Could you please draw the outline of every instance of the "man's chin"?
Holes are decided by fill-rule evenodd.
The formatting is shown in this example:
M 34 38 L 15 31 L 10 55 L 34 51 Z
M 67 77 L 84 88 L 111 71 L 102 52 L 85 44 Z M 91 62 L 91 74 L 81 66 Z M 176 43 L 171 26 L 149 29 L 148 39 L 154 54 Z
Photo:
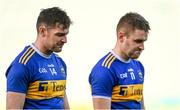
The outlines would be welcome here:
M 62 49 L 57 49 L 53 51 L 57 53 L 62 51 Z
M 141 53 L 142 52 L 137 52 L 139 51 L 135 52 L 131 55 L 132 60 L 133 59 L 135 59 L 139 58 L 139 57 Z
M 140 55 L 134 55 L 130 57 L 133 59 L 138 59 Z

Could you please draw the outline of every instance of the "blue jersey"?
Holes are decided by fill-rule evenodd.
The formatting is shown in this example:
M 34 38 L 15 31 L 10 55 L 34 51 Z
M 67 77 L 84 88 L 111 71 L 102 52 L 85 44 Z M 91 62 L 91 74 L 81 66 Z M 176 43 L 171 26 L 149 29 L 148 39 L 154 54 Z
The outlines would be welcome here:
M 26 94 L 25 102 L 24 105 L 24 109 L 51 109 L 49 108 L 56 109 L 63 109 L 64 107 L 64 96 L 66 85 L 66 66 L 63 60 L 55 54 L 53 53 L 49 56 L 46 55 L 42 53 L 36 48 L 32 45 L 26 47 L 25 48 L 15 59 L 11 64 L 8 69 L 6 73 L 7 81 L 7 91 L 22 93 Z
M 126 62 L 124 61 L 117 55 L 112 51 L 106 55 L 94 66 L 89 77 L 89 82 L 91 86 L 92 94 L 94 98 L 97 97 L 110 99 L 111 101 L 111 109 L 141 109 L 142 105 L 142 94 L 143 90 L 144 74 L 144 69 L 142 65 L 139 61 L 131 59 L 130 60 Z

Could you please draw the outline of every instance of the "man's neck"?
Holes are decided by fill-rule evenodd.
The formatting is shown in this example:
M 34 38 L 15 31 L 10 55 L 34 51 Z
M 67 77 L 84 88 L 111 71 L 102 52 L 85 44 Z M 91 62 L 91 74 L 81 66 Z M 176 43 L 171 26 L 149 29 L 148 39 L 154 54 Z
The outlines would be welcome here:
M 52 51 L 50 51 L 47 49 L 46 48 L 43 44 L 43 43 L 38 40 L 36 40 L 34 44 L 35 47 L 42 53 L 49 56 L 50 54 L 51 56 Z
M 121 48 L 121 47 L 116 45 L 113 49 L 114 53 L 118 55 L 119 57 L 125 61 L 128 61 L 129 59 L 124 53 Z

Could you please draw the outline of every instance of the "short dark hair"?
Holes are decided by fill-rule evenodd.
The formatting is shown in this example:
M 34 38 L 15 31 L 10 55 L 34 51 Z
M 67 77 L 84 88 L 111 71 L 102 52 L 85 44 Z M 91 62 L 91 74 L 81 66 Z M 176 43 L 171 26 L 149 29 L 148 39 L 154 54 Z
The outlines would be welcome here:
M 150 29 L 149 23 L 148 22 L 144 17 L 137 13 L 130 12 L 126 14 L 119 20 L 119 21 L 117 25 L 117 26 L 116 30 L 118 34 L 119 29 L 124 28 L 126 32 L 125 33 L 127 36 L 130 31 L 135 31 L 133 30 L 138 29 L 143 30 L 148 33 Z
M 66 12 L 61 9 L 58 7 L 51 7 L 53 8 L 42 9 L 38 17 L 36 25 L 37 31 L 39 27 L 42 23 L 43 23 L 48 26 L 56 26 L 57 22 L 60 26 L 61 23 L 64 27 L 62 28 L 69 28 L 70 24 L 72 23 L 70 18 L 69 17 L 66 13 Z

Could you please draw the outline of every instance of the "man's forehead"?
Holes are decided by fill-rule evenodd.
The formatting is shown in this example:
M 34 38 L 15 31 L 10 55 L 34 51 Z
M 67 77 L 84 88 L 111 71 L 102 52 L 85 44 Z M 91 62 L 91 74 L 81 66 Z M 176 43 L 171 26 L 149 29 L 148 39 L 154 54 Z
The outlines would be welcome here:
M 61 31 L 68 32 L 69 30 L 69 28 L 64 28 L 66 27 L 62 24 L 56 24 L 54 28 L 56 29 L 60 29 Z
M 54 28 L 58 28 L 63 30 L 64 29 L 65 29 L 64 25 L 62 24 L 56 23 L 54 26 Z
M 132 32 L 131 33 L 129 37 L 130 38 L 134 39 L 135 40 L 141 40 L 146 41 L 148 36 L 148 33 L 143 30 L 139 30 L 137 29 Z

